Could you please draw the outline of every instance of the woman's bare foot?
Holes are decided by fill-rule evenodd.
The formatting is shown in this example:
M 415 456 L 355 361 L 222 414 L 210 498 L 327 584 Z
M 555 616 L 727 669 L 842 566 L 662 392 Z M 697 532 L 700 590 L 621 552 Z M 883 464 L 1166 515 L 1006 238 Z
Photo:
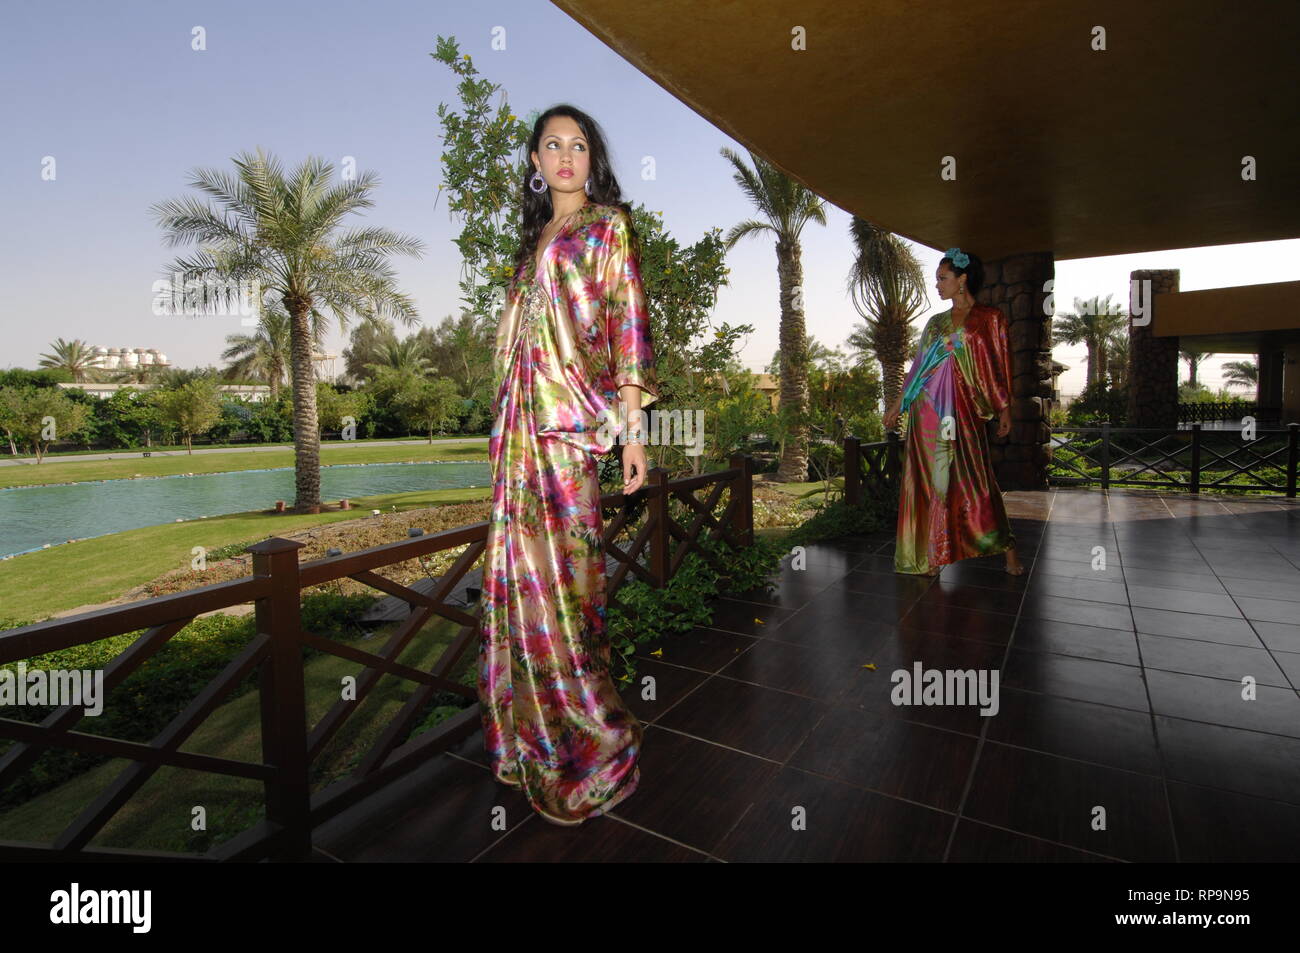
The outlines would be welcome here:
M 1023 575 L 1026 569 L 1020 561 L 1016 550 L 1013 548 L 1006 551 L 1006 573 L 1016 576 Z

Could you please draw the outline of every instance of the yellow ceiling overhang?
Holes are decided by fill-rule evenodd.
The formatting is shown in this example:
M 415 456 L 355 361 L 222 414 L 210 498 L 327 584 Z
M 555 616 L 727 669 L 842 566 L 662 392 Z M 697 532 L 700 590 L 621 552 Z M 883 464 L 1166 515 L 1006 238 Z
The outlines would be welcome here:
M 1300 281 L 1293 281 L 1207 289 L 1161 295 L 1154 309 L 1152 333 L 1158 337 L 1178 336 L 1180 349 L 1200 353 L 1255 353 L 1300 344 L 1300 325 L 1294 303 L 1300 299 Z
M 1097 0 L 1089 3 L 914 0 L 772 2 L 707 0 L 553 0 L 555 5 L 698 114 L 835 205 L 934 249 L 960 244 L 989 260 L 1022 251 L 1053 251 L 1058 259 L 1300 237 L 1300 97 L 1294 67 L 1300 31 L 1300 2 L 1227 3 L 1220 0 Z M 1257 162 L 1257 180 L 1242 181 L 1242 159 L 1249 154 Z M 940 179 L 944 156 L 956 158 L 956 181 Z M 1105 52 L 1091 49 L 1094 26 L 1105 28 Z M 671 159 L 672 129 L 664 129 L 662 163 Z M 795 28 L 805 31 L 806 51 L 791 49 Z M 731 168 L 720 158 L 717 175 L 720 182 Z

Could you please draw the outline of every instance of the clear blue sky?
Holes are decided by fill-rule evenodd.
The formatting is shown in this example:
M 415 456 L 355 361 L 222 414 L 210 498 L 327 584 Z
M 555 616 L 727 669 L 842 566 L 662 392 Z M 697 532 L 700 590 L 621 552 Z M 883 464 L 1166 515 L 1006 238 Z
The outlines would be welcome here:
M 438 34 L 455 36 L 485 77 L 502 84 L 518 115 L 567 100 L 595 115 L 610 138 L 616 169 L 629 200 L 663 212 L 667 227 L 684 243 L 754 215 L 718 149 L 745 151 L 602 45 L 556 7 L 544 2 L 340 2 L 336 0 L 71 2 L 48 0 L 8 6 L 0 47 L 5 95 L 0 111 L 6 138 L 0 174 L 10 226 L 3 234 L 5 344 L 0 365 L 33 367 L 55 338 L 83 338 L 93 345 L 158 348 L 179 366 L 218 364 L 226 335 L 241 332 L 238 317 L 161 317 L 151 314 L 151 285 L 178 250 L 166 248 L 148 210 L 151 203 L 190 194 L 189 171 L 197 166 L 232 170 L 231 157 L 262 145 L 290 168 L 311 153 L 338 165 L 344 155 L 379 175 L 375 206 L 363 220 L 417 236 L 429 246 L 424 259 L 395 258 L 401 281 L 430 325 L 457 311 L 458 261 L 445 201 L 436 203 L 441 147 L 436 105 L 456 102 L 454 74 L 429 56 Z M 1300 240 L 1057 263 L 1057 310 L 1079 297 L 1110 294 L 1126 302 L 1128 272 L 1137 267 L 1181 267 L 1183 290 L 1300 278 Z M 824 345 L 840 345 L 859 318 L 843 290 L 852 250 L 848 214 L 830 207 L 828 227 L 810 226 L 803 236 L 808 328 Z M 732 285 L 723 289 L 715 320 L 756 325 L 741 354 L 752 370 L 766 366 L 778 344 L 777 281 L 772 240 L 749 239 L 729 257 Z M 1061 390 L 1076 392 L 1082 380 L 1083 348 L 1058 348 L 1057 357 L 1073 367 Z M 938 265 L 939 251 L 917 247 L 928 274 Z M 641 180 L 641 157 L 655 157 L 657 179 Z M 40 178 L 45 155 L 58 162 L 55 181 Z M 190 49 L 195 26 L 206 30 L 206 51 Z M 506 50 L 490 48 L 495 28 L 505 28 Z M 339 353 L 346 341 L 335 329 L 329 349 Z M 1202 378 L 1217 381 L 1217 360 Z

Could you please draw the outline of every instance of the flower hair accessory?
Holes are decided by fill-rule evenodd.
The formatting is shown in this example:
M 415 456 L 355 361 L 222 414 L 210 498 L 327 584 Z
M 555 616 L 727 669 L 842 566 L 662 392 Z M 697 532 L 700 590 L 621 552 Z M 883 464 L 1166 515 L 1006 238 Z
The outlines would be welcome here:
M 969 255 L 963 252 L 958 247 L 954 247 L 947 250 L 944 257 L 948 258 L 959 268 L 964 268 L 968 266 L 970 260 Z

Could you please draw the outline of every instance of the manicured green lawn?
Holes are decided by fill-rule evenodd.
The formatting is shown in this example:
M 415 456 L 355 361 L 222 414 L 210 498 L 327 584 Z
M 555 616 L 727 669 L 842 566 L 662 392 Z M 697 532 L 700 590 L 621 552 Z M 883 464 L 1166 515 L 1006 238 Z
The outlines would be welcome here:
M 807 498 L 810 503 L 817 504 L 822 502 L 827 488 L 827 481 L 818 481 L 799 483 L 785 483 L 772 481 L 763 483 L 763 486 L 789 495 L 798 498 Z M 843 478 L 834 478 L 831 482 L 833 489 L 838 493 L 843 493 Z
M 38 620 L 53 612 L 109 600 L 168 571 L 190 565 L 193 547 L 200 545 L 209 550 L 236 543 L 362 517 L 371 509 L 406 511 L 448 503 L 470 502 L 490 497 L 491 489 L 481 487 L 379 495 L 355 499 L 353 510 L 303 515 L 250 512 L 148 527 L 78 541 L 0 561 L 0 617 Z
M 151 477 L 191 473 L 212 473 L 294 466 L 294 449 L 288 447 L 275 450 L 202 454 L 143 458 L 136 452 L 123 459 L 0 467 L 0 488 L 8 487 L 132 478 L 135 474 Z M 451 461 L 484 461 L 488 460 L 486 443 L 450 446 L 435 440 L 433 444 L 414 442 L 404 446 L 370 446 L 363 443 L 335 442 L 321 445 L 321 461 L 322 465 L 372 463 Z

